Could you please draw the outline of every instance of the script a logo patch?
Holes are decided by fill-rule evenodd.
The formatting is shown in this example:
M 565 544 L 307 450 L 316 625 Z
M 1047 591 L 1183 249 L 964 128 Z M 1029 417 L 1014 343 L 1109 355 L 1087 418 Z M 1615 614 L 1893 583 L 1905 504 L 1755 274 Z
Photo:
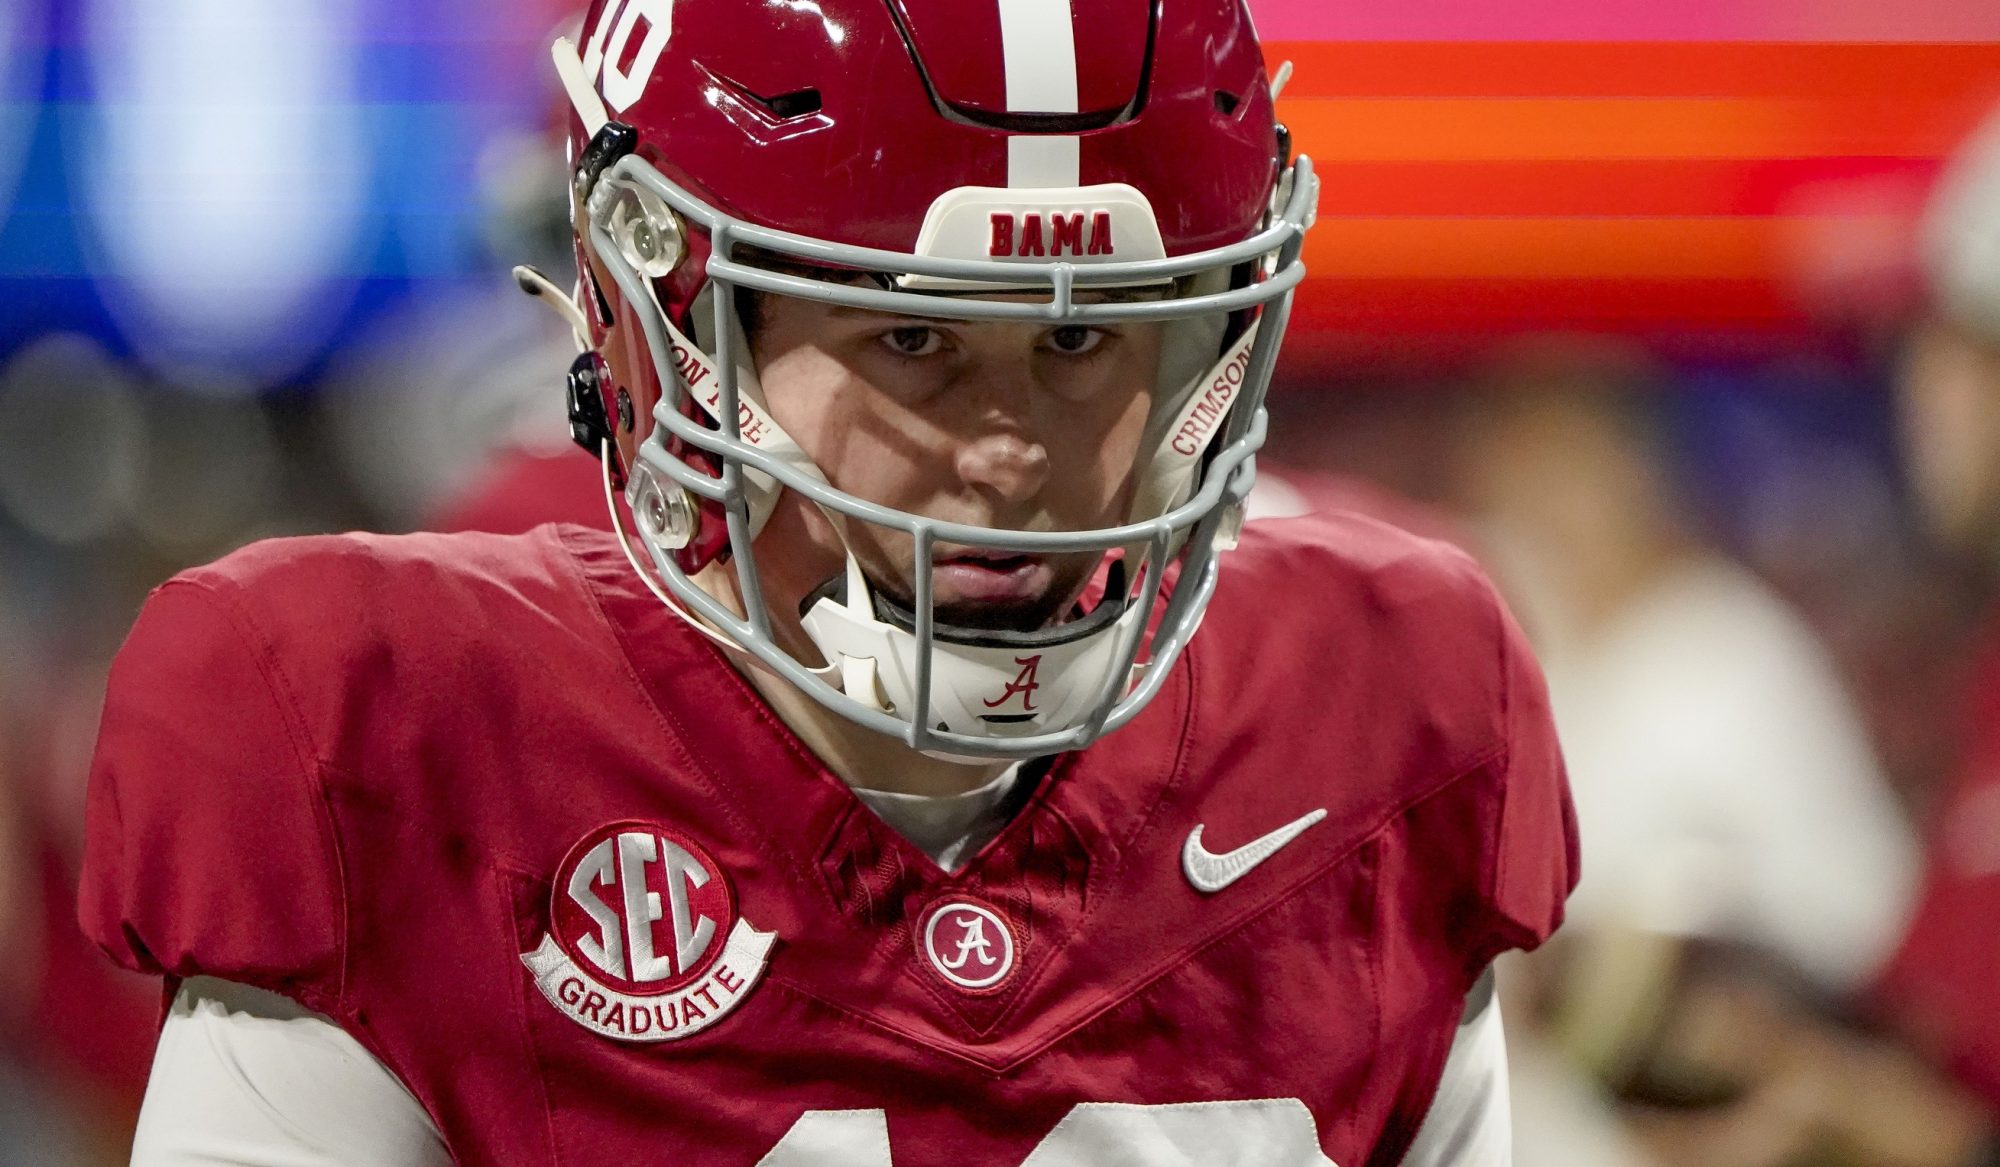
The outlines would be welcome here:
M 990 992 L 1000 987 L 1015 966 L 1016 950 L 1012 929 L 1001 914 L 989 906 L 959 898 L 936 905 L 920 919 L 919 940 L 923 954 L 933 971 L 957 989 L 972 992 Z
M 719 864 L 689 836 L 658 824 L 623 822 L 597 829 L 576 845 L 558 868 L 551 895 L 550 930 L 537 949 L 520 957 L 553 1007 L 594 1032 L 617 1040 L 651 1042 L 681 1039 L 704 1030 L 736 1008 L 764 971 L 775 933 L 758 931 L 738 915 L 733 888 Z

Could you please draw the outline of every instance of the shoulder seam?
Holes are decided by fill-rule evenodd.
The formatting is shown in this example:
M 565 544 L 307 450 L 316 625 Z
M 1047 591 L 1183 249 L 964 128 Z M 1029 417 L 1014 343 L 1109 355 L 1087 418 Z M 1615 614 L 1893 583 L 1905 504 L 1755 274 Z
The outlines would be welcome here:
M 1499 734 L 1492 755 L 1500 770 L 1495 815 L 1485 826 L 1491 831 L 1492 857 L 1487 876 L 1484 900 L 1485 905 L 1497 905 L 1505 882 L 1508 854 L 1505 846 L 1507 813 L 1513 793 L 1512 767 L 1515 742 L 1513 735 L 1513 707 L 1516 699 L 1514 670 L 1510 666 L 1511 649 L 1506 618 L 1499 595 L 1490 586 L 1485 589 L 1488 609 L 1493 622 L 1495 646 L 1494 658 L 1498 674 L 1499 708 Z M 1503 942 L 1478 955 L 1479 962 L 1487 964 L 1509 947 L 1518 947 L 1514 935 L 1518 930 L 1502 911 L 1490 910 Z
M 347 876 L 321 775 L 327 763 L 306 729 L 304 718 L 264 635 L 239 598 L 202 580 L 180 575 L 154 589 L 155 596 L 173 588 L 184 588 L 201 597 L 235 629 L 257 666 L 265 688 L 287 723 L 285 731 L 300 769 L 299 778 L 306 783 L 314 818 L 335 882 L 337 902 L 332 905 L 334 919 L 338 921 L 335 957 L 338 969 L 334 1004 L 347 999 L 349 935 L 350 931 Z
M 154 589 L 155 596 L 177 588 L 186 588 L 203 597 L 233 626 L 256 661 L 267 690 L 286 717 L 286 732 L 303 774 L 315 774 L 324 759 L 306 729 L 296 701 L 271 653 L 268 640 L 237 598 L 206 582 L 187 576 L 177 576 Z

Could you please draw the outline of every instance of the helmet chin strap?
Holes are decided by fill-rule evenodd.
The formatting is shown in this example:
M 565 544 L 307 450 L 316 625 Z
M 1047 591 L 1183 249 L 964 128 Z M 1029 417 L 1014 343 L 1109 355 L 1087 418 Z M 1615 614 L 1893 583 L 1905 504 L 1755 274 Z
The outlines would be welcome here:
M 1128 684 L 1138 672 L 1120 667 L 1151 606 L 1132 602 L 1121 580 L 1090 615 L 1041 632 L 932 627 L 928 641 L 919 640 L 913 628 L 916 615 L 876 596 L 858 562 L 851 555 L 844 575 L 845 595 L 837 596 L 825 587 L 803 614 L 803 627 L 828 659 L 840 661 L 847 696 L 884 712 L 954 733 L 989 737 L 1032 736 L 1085 718 L 1106 689 Z M 939 753 L 948 760 L 987 761 L 982 758 Z
M 800 445 L 770 416 L 763 404 L 755 370 L 743 359 L 735 361 L 737 425 L 742 440 L 779 458 L 801 474 L 824 481 L 824 475 Z M 641 279 L 642 286 L 673 347 L 674 374 L 693 401 L 718 426 L 723 425 L 719 370 L 707 351 L 681 331 L 665 311 L 651 279 Z M 741 468 L 747 487 L 750 535 L 754 539 L 768 521 L 783 490 L 780 484 L 767 473 L 745 466 Z M 736 348 L 739 354 L 747 352 L 747 343 L 738 330 Z
M 1129 518 L 1134 521 L 1166 513 L 1185 502 L 1193 492 L 1196 473 L 1214 435 L 1222 431 L 1242 391 L 1252 350 L 1262 321 L 1252 323 L 1212 364 L 1184 384 L 1172 400 L 1176 405 L 1150 433 L 1156 443 L 1134 495 Z
M 570 37 L 564 36 L 556 39 L 552 45 L 551 53 L 558 76 L 568 98 L 583 124 L 587 135 L 594 137 L 610 119 L 608 111 L 586 73 L 581 54 Z
M 532 266 L 520 265 L 512 269 L 513 279 L 522 291 L 548 306 L 560 316 L 570 328 L 572 337 L 579 353 L 590 351 L 588 322 L 580 305 L 580 284 L 576 293 L 565 293 L 547 276 Z

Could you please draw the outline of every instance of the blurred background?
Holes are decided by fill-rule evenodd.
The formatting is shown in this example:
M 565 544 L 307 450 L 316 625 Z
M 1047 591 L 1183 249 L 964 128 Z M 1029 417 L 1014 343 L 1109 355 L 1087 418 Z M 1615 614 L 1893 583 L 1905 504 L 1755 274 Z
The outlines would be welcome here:
M 1492 0 L 1252 1 L 1271 60 L 1296 62 L 1279 113 L 1326 182 L 1279 386 L 1261 511 L 1355 506 L 1464 543 L 1498 577 L 1546 664 L 1583 821 L 1586 874 L 1563 937 L 1505 974 L 1520 1164 L 1907 1167 L 2000 1162 L 2000 120 L 2000 7 L 1991 0 Z M 564 0 L 5 0 L 0 5 L 0 953 L 0 1164 L 121 1163 L 150 1055 L 159 986 L 113 970 L 72 922 L 83 792 L 105 670 L 148 588 L 255 538 L 317 531 L 601 522 L 590 460 L 566 446 L 561 397 L 567 334 L 505 278 L 512 263 L 569 266 L 548 40 L 573 16 Z

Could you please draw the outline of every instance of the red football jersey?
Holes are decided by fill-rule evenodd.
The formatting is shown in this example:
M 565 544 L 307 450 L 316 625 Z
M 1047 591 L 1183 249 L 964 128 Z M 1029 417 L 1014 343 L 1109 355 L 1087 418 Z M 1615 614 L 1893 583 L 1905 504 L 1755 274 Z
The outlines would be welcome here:
M 1290 1167 L 1395 1163 L 1427 1109 L 1468 988 L 1498 951 L 1535 945 L 1555 928 L 1576 868 L 1573 819 L 1538 671 L 1487 584 L 1463 554 L 1365 519 L 1332 515 L 1255 523 L 1224 565 L 1207 623 L 1147 711 L 1096 747 L 1055 761 L 1006 830 L 952 875 L 874 817 L 774 716 L 717 651 L 658 604 L 604 533 L 550 526 L 522 535 L 345 536 L 263 543 L 167 583 L 152 596 L 114 667 L 94 772 L 82 911 L 87 929 L 118 962 L 178 978 L 204 973 L 279 991 L 337 1020 L 405 1081 L 462 1163 L 1072 1167 L 1183 1162 Z

